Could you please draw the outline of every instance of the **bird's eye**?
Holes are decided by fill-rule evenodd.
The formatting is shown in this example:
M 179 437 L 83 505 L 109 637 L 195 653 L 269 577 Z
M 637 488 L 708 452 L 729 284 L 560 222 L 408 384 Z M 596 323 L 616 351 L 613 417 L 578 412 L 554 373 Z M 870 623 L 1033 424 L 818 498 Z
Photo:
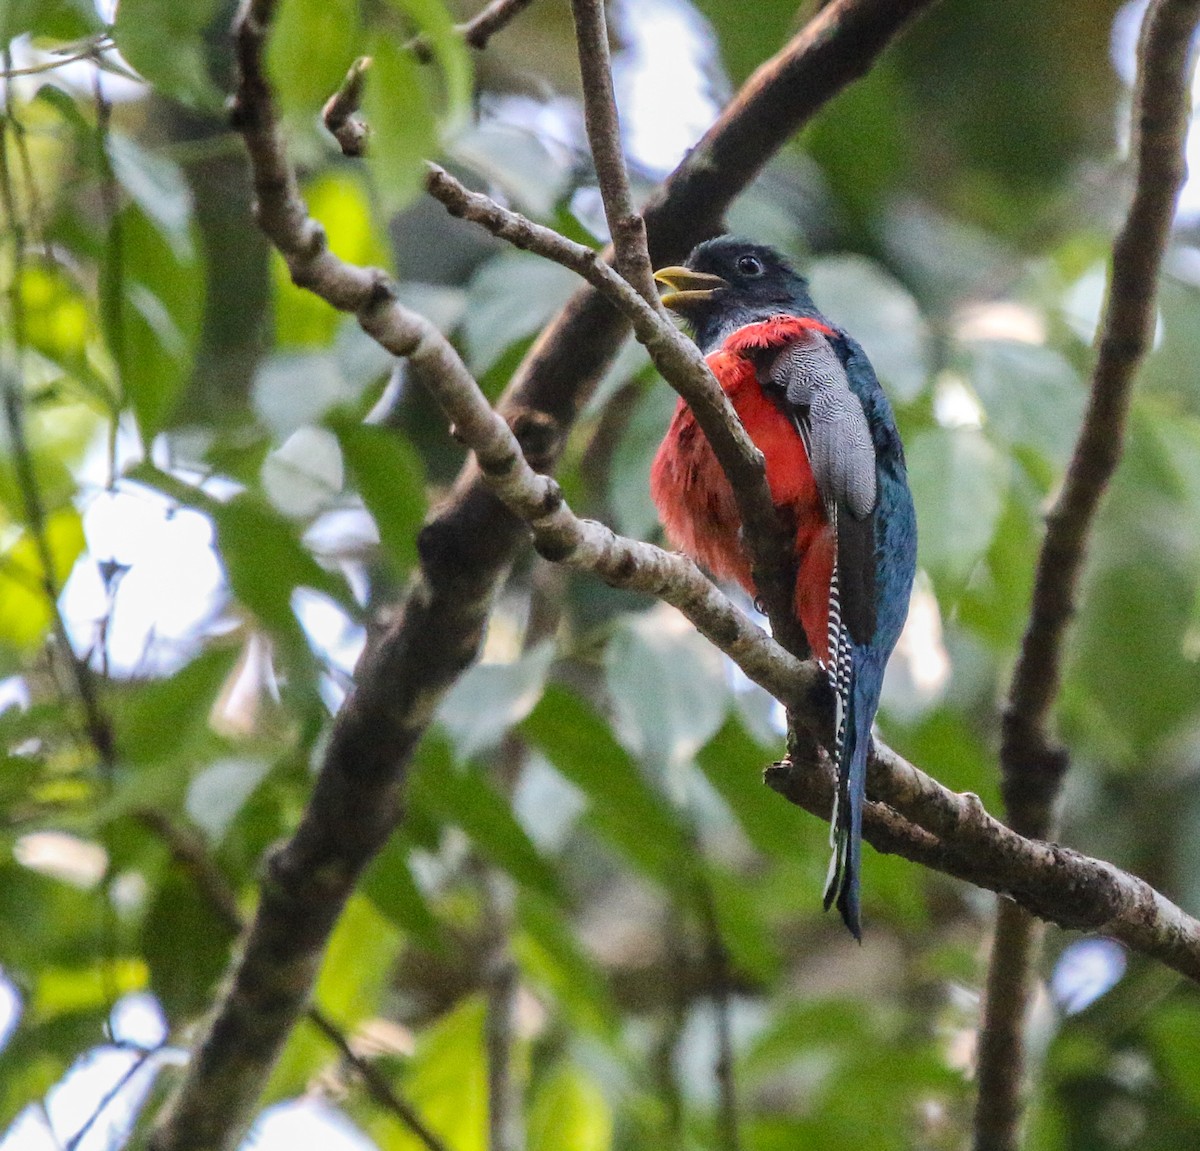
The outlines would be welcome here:
M 743 255 L 737 260 L 736 267 L 738 272 L 743 275 L 752 277 L 759 276 L 763 273 L 763 267 L 761 261 L 756 257 L 752 255 Z

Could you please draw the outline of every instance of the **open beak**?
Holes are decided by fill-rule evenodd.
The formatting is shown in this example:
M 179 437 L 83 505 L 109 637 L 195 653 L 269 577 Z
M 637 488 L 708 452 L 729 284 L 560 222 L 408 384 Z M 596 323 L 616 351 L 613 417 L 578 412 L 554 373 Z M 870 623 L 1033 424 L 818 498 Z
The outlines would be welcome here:
M 710 300 L 718 290 L 730 287 L 728 282 L 718 276 L 694 271 L 682 266 L 670 266 L 654 272 L 654 280 L 670 289 L 660 297 L 665 308 L 678 311 L 685 310 L 689 305 Z

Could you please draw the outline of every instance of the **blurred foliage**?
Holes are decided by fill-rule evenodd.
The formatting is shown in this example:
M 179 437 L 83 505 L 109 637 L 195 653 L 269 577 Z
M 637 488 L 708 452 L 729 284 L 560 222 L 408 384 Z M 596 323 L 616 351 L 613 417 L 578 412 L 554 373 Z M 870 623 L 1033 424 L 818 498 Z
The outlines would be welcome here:
M 417 560 L 415 533 L 463 459 L 432 404 L 354 325 L 296 287 L 254 229 L 241 142 L 222 125 L 231 1 L 122 0 L 107 30 L 88 0 L 19 0 L 1 8 L 8 67 L 46 66 L 7 85 L 0 190 L 0 385 L 22 416 L 31 455 L 0 434 L 0 962 L 16 1018 L 0 1043 L 0 1131 L 81 1083 L 94 1056 L 130 1040 L 120 1019 L 133 991 L 153 995 L 167 1044 L 186 1044 L 230 961 L 234 937 L 212 879 L 247 914 L 267 849 L 295 828 L 368 621 L 396 601 Z M 517 1128 L 532 1151 L 718 1148 L 715 994 L 727 982 L 745 1148 L 960 1148 L 970 1121 L 972 1044 L 992 900 L 898 860 L 866 854 L 864 946 L 819 910 L 827 831 L 761 787 L 759 772 L 783 746 L 772 705 L 667 609 L 526 559 L 500 594 L 482 660 L 450 692 L 410 771 L 406 819 L 349 904 L 324 960 L 315 1002 L 455 1151 L 486 1146 L 488 1005 L 499 936 L 520 980 L 509 1045 Z M 897 409 L 919 510 L 921 573 L 909 632 L 894 660 L 880 722 L 890 742 L 952 788 L 978 792 L 995 810 L 998 706 L 1022 631 L 1043 511 L 1064 472 L 1082 409 L 1108 245 L 1122 210 L 1119 173 L 1136 11 L 1126 7 L 945 0 L 787 148 L 733 210 L 736 225 L 793 251 L 826 311 L 862 339 Z M 572 275 L 447 219 L 417 194 L 427 157 L 575 238 L 602 240 L 578 107 L 566 6 L 535 3 L 482 54 L 470 55 L 452 26 L 471 12 L 433 0 L 283 0 L 268 59 L 304 194 L 339 255 L 396 272 L 402 298 L 449 333 L 491 396 L 501 392 L 534 336 L 574 287 Z M 1095 540 L 1060 711 L 1072 757 L 1063 837 L 1139 874 L 1200 914 L 1200 435 L 1200 271 L 1193 213 L 1177 231 L 1125 459 Z M 1138 959 L 1086 971 L 1078 941 L 1051 931 L 1038 1019 L 1031 1146 L 1050 1151 L 1200 1144 L 1200 993 Z M 614 4 L 618 62 L 666 85 L 629 98 L 625 122 L 663 141 L 692 68 L 698 96 L 742 81 L 817 6 L 709 0 Z M 559 474 L 578 511 L 657 539 L 647 470 L 675 399 L 629 349 L 583 408 Z M 265 1102 L 320 1095 L 381 1149 L 418 1146 L 307 1024 L 291 1036 Z M 318 127 L 318 109 L 359 54 L 374 56 L 365 111 L 374 130 L 368 163 L 344 161 Z M 114 730 L 113 762 L 87 737 L 46 581 Z M 122 55 L 66 68 L 52 55 L 108 32 Z M 54 1114 L 64 1144 L 88 1117 Z M 425 66 L 405 46 L 420 32 L 433 50 Z M 44 509 L 40 529 L 26 501 L 31 476 Z

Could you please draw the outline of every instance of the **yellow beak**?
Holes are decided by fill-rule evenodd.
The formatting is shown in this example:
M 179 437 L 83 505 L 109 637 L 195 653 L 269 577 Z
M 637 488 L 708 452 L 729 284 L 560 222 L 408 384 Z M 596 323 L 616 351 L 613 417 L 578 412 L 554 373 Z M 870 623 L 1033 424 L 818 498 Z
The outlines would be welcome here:
M 682 266 L 670 266 L 654 272 L 655 281 L 671 289 L 660 297 L 664 307 L 674 310 L 684 310 L 691 304 L 710 300 L 718 290 L 729 287 L 729 283 L 719 276 L 694 271 Z

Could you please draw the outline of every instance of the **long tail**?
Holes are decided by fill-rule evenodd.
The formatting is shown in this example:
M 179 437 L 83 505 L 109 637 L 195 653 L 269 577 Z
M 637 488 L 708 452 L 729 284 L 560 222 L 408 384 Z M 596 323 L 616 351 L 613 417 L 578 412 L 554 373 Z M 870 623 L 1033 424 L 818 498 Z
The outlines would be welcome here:
M 831 830 L 833 854 L 824 897 L 826 910 L 835 902 L 846 926 L 861 942 L 860 877 L 862 815 L 872 723 L 878 704 L 883 674 L 869 648 L 851 644 L 847 639 L 839 643 L 837 666 L 846 670 L 835 685 L 842 711 L 837 736 L 838 784 Z M 843 663 L 843 642 L 845 646 L 845 659 Z

